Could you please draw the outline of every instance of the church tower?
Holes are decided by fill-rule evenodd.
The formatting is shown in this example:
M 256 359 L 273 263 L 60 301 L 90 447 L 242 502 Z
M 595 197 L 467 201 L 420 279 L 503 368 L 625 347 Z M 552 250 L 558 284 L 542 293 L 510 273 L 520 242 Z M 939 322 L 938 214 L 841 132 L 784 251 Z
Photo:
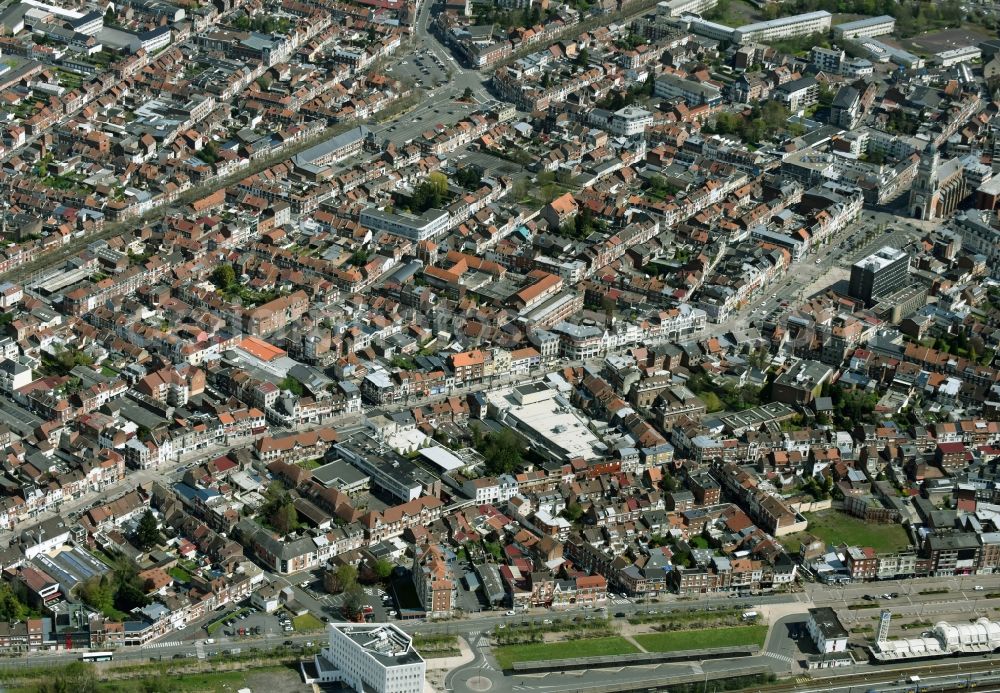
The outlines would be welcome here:
M 925 220 L 934 217 L 939 195 L 939 182 L 938 178 L 939 156 L 937 149 L 932 142 L 928 142 L 921 156 L 909 197 L 909 208 L 913 217 Z

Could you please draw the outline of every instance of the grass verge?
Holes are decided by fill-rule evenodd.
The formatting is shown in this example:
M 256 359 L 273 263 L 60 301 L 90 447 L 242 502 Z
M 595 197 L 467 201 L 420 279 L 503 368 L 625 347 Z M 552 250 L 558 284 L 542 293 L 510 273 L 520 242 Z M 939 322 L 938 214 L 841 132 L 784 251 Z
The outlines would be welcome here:
M 621 637 L 608 637 L 551 643 L 540 643 L 494 647 L 494 654 L 502 669 L 509 669 L 515 662 L 538 661 L 610 655 L 633 654 L 639 651 L 634 645 Z
M 673 651 L 753 645 L 763 646 L 768 630 L 768 626 L 736 626 L 727 628 L 717 628 L 702 630 L 689 630 L 660 633 L 641 634 L 632 636 L 642 647 L 651 652 L 669 652 Z
M 296 631 L 304 632 L 305 631 L 309 631 L 320 630 L 324 628 L 323 622 L 312 614 L 310 612 L 302 615 L 294 617 L 292 620 L 292 624 Z

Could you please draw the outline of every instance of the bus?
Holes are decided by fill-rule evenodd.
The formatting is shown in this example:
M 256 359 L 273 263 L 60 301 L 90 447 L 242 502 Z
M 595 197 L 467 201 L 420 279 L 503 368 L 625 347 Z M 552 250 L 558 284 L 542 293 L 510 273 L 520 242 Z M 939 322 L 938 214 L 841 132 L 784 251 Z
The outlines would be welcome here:
M 113 658 L 113 652 L 109 651 L 100 651 L 98 652 L 93 652 L 83 653 L 80 658 L 80 661 L 87 662 L 100 662 L 111 661 Z

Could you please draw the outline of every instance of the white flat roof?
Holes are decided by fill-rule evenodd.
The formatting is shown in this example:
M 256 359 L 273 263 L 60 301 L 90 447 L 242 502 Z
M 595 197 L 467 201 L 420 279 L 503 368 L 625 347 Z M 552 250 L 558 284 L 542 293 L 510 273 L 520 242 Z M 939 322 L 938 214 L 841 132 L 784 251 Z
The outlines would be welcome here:
M 451 471 L 462 468 L 467 465 L 461 459 L 445 448 L 437 446 L 431 446 L 420 450 L 421 455 L 445 471 Z

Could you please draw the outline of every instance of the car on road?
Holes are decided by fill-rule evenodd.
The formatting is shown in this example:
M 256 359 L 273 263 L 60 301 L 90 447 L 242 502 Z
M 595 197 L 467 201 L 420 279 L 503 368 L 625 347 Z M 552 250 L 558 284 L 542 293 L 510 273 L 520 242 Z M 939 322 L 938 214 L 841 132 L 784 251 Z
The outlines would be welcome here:
M 552 620 L 550 619 L 543 619 L 542 624 L 547 625 L 548 625 L 552 624 Z
M 984 589 L 985 588 L 981 585 L 975 585 L 973 589 L 975 590 L 973 591 L 983 591 Z
M 515 611 L 511 610 L 508 610 L 506 613 L 507 616 L 513 616 L 515 615 Z
M 625 618 L 626 616 L 627 615 L 623 612 L 620 611 L 615 613 L 615 617 L 618 618 Z
M 506 627 L 505 624 L 501 624 L 503 623 L 497 625 L 498 630 L 499 629 L 503 629 Z

